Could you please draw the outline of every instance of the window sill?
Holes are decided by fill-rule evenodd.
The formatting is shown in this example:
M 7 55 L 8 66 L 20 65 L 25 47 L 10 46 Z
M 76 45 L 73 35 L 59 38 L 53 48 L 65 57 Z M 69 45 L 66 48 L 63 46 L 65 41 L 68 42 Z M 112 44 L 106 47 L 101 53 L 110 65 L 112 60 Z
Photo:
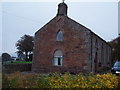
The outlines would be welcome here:
M 56 42 L 64 42 L 62 41 L 57 41 L 56 39 Z
M 53 65 L 56 67 L 62 67 L 62 65 Z

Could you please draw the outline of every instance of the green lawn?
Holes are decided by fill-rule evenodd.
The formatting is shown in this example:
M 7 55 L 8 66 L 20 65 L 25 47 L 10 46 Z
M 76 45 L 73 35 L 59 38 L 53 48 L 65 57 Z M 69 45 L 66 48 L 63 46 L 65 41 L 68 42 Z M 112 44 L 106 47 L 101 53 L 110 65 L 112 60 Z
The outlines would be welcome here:
M 6 64 L 32 64 L 32 61 L 14 61 L 13 63 L 9 62 L 3 63 Z

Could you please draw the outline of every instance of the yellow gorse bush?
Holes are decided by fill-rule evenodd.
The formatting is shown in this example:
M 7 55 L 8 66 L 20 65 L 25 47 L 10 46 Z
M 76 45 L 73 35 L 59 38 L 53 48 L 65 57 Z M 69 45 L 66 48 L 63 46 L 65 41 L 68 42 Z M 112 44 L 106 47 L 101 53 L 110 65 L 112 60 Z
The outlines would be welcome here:
M 96 78 L 97 77 L 99 81 L 99 82 L 103 84 L 108 88 L 113 88 L 117 86 L 119 81 L 117 80 L 119 80 L 115 75 L 108 73 L 110 74 L 102 74 L 104 75 L 97 74 Z
M 119 84 L 120 84 L 118 80 L 120 80 L 120 77 L 109 73 L 107 74 L 103 74 L 99 75 L 101 74 L 94 75 L 92 74 L 86 75 L 80 74 L 82 73 L 76 75 L 72 75 L 68 73 L 63 74 L 53 73 L 48 74 L 50 75 L 36 74 L 35 73 L 29 74 L 21 74 L 20 72 L 16 72 L 10 75 L 4 74 L 3 75 L 3 88 L 118 88 Z

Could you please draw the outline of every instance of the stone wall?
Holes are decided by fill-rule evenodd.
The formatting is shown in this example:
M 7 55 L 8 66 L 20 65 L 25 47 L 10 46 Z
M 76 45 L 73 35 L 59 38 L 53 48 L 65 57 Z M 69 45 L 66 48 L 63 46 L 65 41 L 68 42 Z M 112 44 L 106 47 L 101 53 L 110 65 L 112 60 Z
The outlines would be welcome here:
M 32 64 L 4 64 L 2 67 L 2 72 L 8 73 L 12 73 L 18 71 L 23 72 L 27 71 L 31 71 L 31 68 Z
M 75 73 L 84 72 L 90 72 L 90 60 L 89 47 L 90 49 L 89 43 L 90 31 L 86 28 L 73 20 L 65 16 L 59 16 L 57 17 L 56 17 L 49 22 L 35 34 L 35 39 L 34 54 L 33 59 L 32 70 L 36 72 L 40 72 L 44 73 L 51 72 L 64 72 L 66 71 Z M 62 51 L 63 57 L 63 62 L 62 66 L 55 66 L 53 65 L 54 55 L 55 50 L 57 50 L 57 49 Z M 63 33 L 63 41 L 56 41 L 56 36 L 58 31 L 62 31 Z
M 36 32 L 35 36 L 35 40 L 34 53 L 33 58 L 32 71 L 37 72 L 43 73 L 56 72 L 66 72 L 77 73 L 84 72 L 88 73 L 91 72 L 96 73 L 100 70 L 98 69 L 105 66 L 110 66 L 111 54 L 111 47 L 101 38 L 92 32 L 92 31 L 80 24 L 66 16 L 58 16 L 54 18 L 39 30 Z M 54 59 L 54 52 L 57 50 L 61 50 L 63 55 L 63 62 L 62 66 L 55 66 L 53 65 Z M 63 41 L 56 41 L 56 36 L 59 31 L 62 31 L 63 33 Z
M 95 34 L 93 33 L 91 33 L 92 37 L 92 43 L 91 41 L 92 45 L 92 71 L 97 73 L 98 72 L 102 70 L 100 69 L 110 68 L 111 66 L 111 49 L 110 45 L 101 38 Z

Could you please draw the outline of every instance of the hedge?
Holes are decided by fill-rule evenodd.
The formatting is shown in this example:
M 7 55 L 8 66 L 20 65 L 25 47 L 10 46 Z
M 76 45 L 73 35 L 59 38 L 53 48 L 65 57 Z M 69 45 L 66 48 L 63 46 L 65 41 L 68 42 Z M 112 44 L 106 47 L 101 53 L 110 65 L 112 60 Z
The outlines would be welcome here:
M 120 77 L 109 73 L 105 74 L 101 74 L 100 76 L 100 74 L 94 75 L 91 73 L 89 75 L 85 75 L 81 74 L 82 73 L 76 75 L 72 75 L 68 73 L 63 74 L 53 73 L 48 74 L 50 75 L 41 74 L 37 74 L 33 73 L 23 74 L 19 72 L 15 72 L 15 73 L 9 75 L 5 74 L 3 74 L 3 79 L 2 83 L 3 88 L 119 88 L 120 84 L 118 80 L 120 80 Z

